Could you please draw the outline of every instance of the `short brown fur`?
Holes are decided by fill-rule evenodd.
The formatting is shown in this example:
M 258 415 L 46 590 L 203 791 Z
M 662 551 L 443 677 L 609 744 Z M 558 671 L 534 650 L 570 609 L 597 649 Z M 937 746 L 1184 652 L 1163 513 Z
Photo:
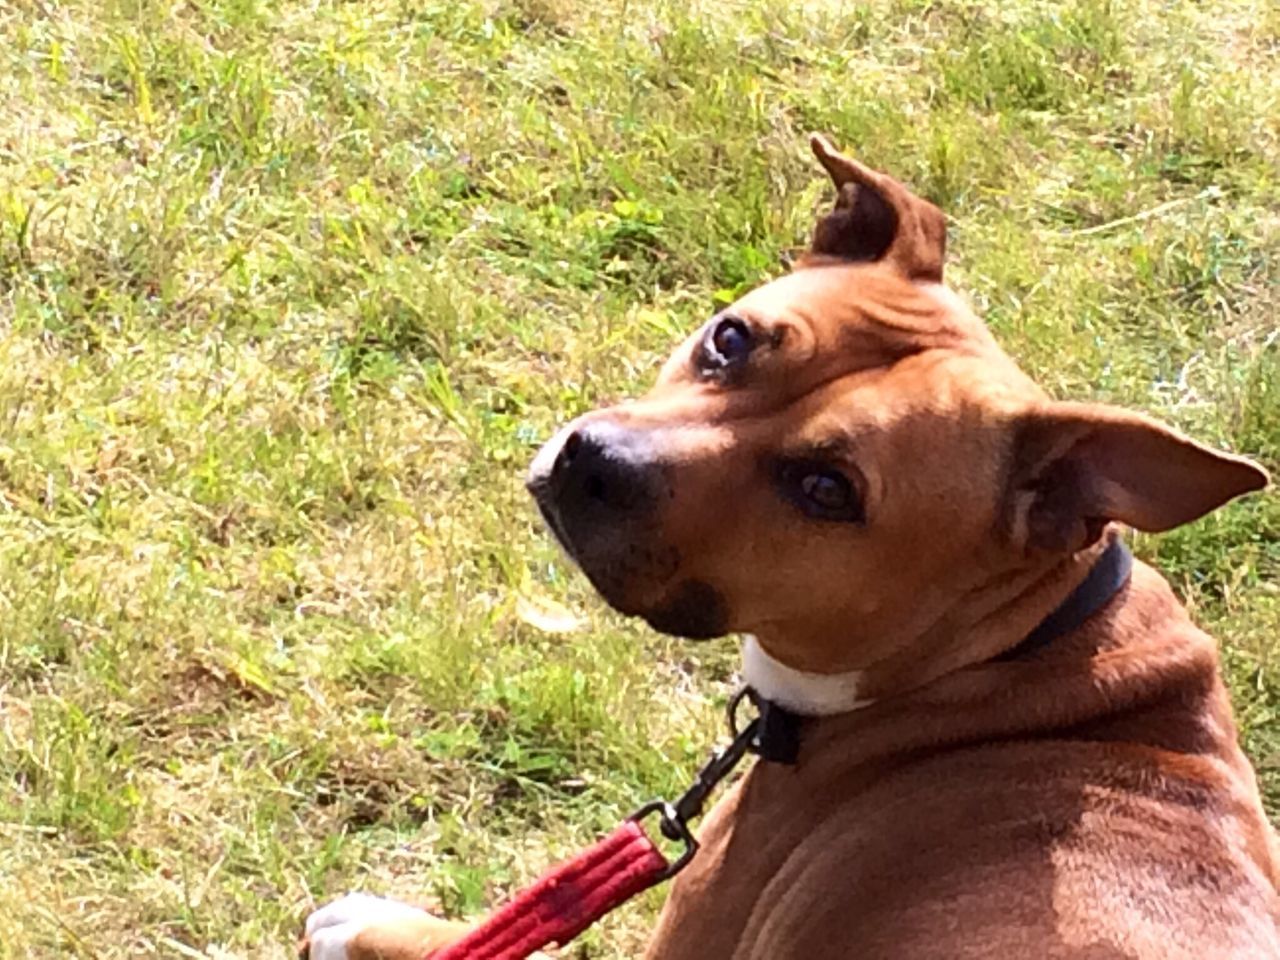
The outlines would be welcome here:
M 599 423 L 642 439 L 661 461 L 667 497 L 624 557 L 613 539 L 571 551 L 608 600 L 622 611 L 672 623 L 672 599 L 693 582 L 715 593 L 727 631 L 750 631 L 769 655 L 790 668 L 823 675 L 859 671 L 858 691 L 873 705 L 807 722 L 797 766 L 758 763 L 715 808 L 701 829 L 702 851 L 675 884 L 647 954 L 654 960 L 829 960 L 892 958 L 1272 958 L 1280 956 L 1280 852 L 1237 738 L 1213 640 L 1196 628 L 1160 574 L 1139 562 L 1129 583 L 1085 624 L 1032 657 L 998 661 L 1077 586 L 1122 524 L 1163 531 L 1266 483 L 1265 473 L 1246 460 L 1210 450 L 1145 417 L 1100 405 L 1052 403 L 1011 361 L 962 302 L 940 285 L 945 240 L 942 214 L 892 179 L 864 168 L 816 137 L 813 148 L 840 191 L 836 213 L 819 223 L 812 252 L 795 272 L 757 289 L 725 312 L 755 330 L 756 349 L 732 377 L 699 367 L 706 332 L 676 350 L 648 396 L 577 420 L 547 447 L 551 459 L 572 432 Z M 801 516 L 779 494 L 769 466 L 780 458 L 820 456 L 849 475 L 866 511 L 863 523 L 841 525 Z M 350 950 L 355 960 L 418 958 L 426 945 L 426 922 L 372 930 Z

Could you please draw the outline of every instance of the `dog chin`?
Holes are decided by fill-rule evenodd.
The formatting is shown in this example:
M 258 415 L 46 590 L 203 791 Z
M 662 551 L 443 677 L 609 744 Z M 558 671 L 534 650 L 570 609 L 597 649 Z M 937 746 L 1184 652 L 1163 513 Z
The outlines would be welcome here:
M 632 593 L 587 571 L 588 577 L 599 594 L 613 609 L 627 616 L 639 617 L 658 632 L 686 639 L 707 640 L 722 636 L 729 632 L 727 606 L 720 592 L 705 582 L 697 580 L 685 580 L 665 592 L 663 598 L 655 604 L 639 603 Z
M 716 638 L 729 632 L 727 606 L 720 592 L 704 581 L 688 580 L 681 583 L 656 607 L 639 614 L 654 629 L 662 633 L 689 639 L 704 640 Z

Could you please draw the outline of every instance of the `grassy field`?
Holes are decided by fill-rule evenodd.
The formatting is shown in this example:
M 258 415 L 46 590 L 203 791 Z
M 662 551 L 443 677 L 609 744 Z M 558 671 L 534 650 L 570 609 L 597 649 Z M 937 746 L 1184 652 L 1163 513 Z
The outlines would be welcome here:
M 974 302 L 1009 349 L 1057 395 L 1124 402 L 1280 469 L 1280 10 L 1269 0 L 1012 0 L 734 3 L 723 0 L 490 0 L 8 0 L 0 15 L 0 957 L 285 957 L 298 920 L 314 902 L 351 888 L 434 898 L 448 913 L 472 914 L 651 795 L 676 791 L 712 739 L 735 666 L 735 645 L 684 646 L 608 614 L 544 536 L 519 482 L 534 448 L 565 417 L 644 385 L 674 340 L 739 291 L 779 271 L 829 197 L 803 139 L 814 128 L 910 182 L 952 215 L 952 283 Z M 1137 539 L 1139 554 L 1160 564 L 1222 645 L 1247 745 L 1280 813 L 1280 497 L 1255 496 L 1170 536 Z M 656 894 L 587 935 L 571 956 L 633 957 L 658 901 Z

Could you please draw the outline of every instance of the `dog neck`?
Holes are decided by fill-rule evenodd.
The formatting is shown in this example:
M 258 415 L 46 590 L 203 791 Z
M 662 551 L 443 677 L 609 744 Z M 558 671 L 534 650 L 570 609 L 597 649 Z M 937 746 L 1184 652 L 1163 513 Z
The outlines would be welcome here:
M 794 668 L 771 656 L 754 636 L 746 636 L 742 646 L 742 673 L 744 681 L 765 699 L 799 715 L 816 717 L 847 713 L 869 705 L 876 701 L 859 693 L 866 690 L 866 671 L 860 670 L 826 674 Z M 1009 661 L 1032 656 L 1057 639 L 1075 630 L 1109 602 L 1128 580 L 1132 567 L 1132 555 L 1120 537 L 1114 537 L 1106 545 L 1082 581 L 1019 643 L 995 657 L 994 661 Z
M 869 705 L 872 701 L 858 697 L 858 685 L 864 671 L 827 674 L 799 670 L 785 664 L 768 654 L 754 636 L 746 636 L 742 646 L 742 673 L 744 681 L 764 698 L 798 714 L 809 716 L 823 716 L 844 713 Z

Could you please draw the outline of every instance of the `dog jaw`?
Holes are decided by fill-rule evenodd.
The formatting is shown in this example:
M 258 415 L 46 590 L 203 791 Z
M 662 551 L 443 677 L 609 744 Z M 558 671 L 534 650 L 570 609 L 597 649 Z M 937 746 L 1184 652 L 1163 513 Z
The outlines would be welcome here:
M 675 636 L 698 640 L 711 639 L 729 633 L 727 605 L 724 598 L 716 588 L 701 580 L 686 580 L 680 582 L 663 602 L 641 615 L 653 629 Z

